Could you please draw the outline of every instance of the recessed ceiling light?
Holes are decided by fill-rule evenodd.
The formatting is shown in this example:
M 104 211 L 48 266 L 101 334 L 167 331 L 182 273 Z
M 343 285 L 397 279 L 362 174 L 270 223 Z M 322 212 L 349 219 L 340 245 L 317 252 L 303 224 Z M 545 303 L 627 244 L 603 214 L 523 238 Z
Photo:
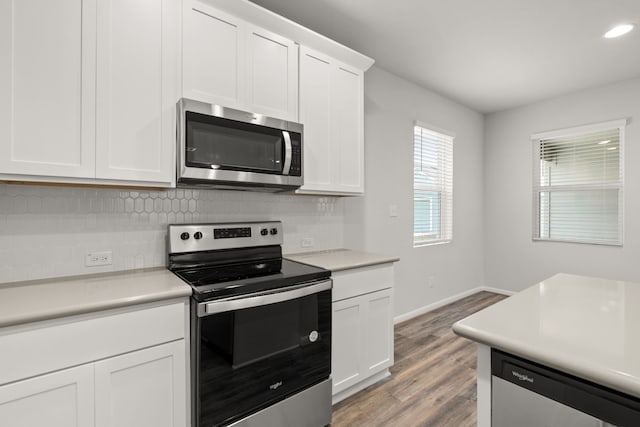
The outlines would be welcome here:
M 623 35 L 631 31 L 636 26 L 633 24 L 623 24 L 615 27 L 605 33 L 604 37 L 607 38 L 615 38 Z
M 610 142 L 612 141 L 610 140 L 604 140 L 597 143 L 599 145 L 604 145 L 609 143 Z

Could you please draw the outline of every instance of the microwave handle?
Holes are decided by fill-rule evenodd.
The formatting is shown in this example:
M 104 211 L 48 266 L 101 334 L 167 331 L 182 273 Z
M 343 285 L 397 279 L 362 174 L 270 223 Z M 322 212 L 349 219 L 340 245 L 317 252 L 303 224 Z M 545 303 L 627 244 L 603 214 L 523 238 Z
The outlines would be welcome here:
M 285 157 L 282 175 L 289 175 L 290 170 L 291 166 L 292 156 L 292 146 L 291 139 L 290 135 L 288 131 L 282 131 L 285 143 Z
M 284 291 L 268 292 L 261 293 L 254 295 L 247 295 L 198 304 L 197 312 L 198 317 L 202 317 L 217 313 L 226 312 L 255 307 L 286 301 L 318 293 L 332 288 L 332 280 L 328 279 L 317 283 L 294 286 Z

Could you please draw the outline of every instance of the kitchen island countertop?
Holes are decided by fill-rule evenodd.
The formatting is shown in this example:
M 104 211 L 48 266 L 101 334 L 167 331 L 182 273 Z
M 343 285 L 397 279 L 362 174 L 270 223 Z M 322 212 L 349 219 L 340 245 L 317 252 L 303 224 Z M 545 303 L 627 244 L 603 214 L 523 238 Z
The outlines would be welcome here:
M 565 274 L 558 274 L 456 323 L 453 328 L 457 334 L 475 341 L 594 382 L 636 397 L 640 397 L 640 283 L 620 281 Z
M 0 327 L 8 326 L 127 306 L 182 297 L 191 296 L 191 287 L 165 268 L 148 269 L 119 272 L 0 284 Z
M 331 270 L 333 272 L 382 264 L 399 261 L 398 257 L 380 254 L 344 249 L 329 250 L 284 255 L 285 258 Z

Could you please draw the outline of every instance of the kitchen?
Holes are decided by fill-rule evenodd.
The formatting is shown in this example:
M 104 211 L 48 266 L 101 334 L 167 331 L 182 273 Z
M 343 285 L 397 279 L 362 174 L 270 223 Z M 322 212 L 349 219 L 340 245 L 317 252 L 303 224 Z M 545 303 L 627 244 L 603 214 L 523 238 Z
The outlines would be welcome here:
M 515 108 L 504 105 L 467 107 L 433 91 L 445 92 L 436 86 L 430 90 L 386 70 L 379 57 L 364 77 L 364 137 L 365 189 L 362 197 L 304 196 L 196 189 L 162 189 L 0 185 L 0 283 L 166 266 L 166 225 L 176 223 L 281 220 L 284 226 L 283 247 L 284 254 L 344 248 L 393 255 L 401 259 L 394 266 L 394 322 L 402 321 L 484 288 L 517 292 L 558 272 L 564 272 L 640 282 L 635 266 L 637 229 L 634 168 L 625 168 L 625 190 L 624 246 L 595 246 L 531 241 L 531 135 L 539 132 L 627 118 L 625 156 L 635 159 L 635 117 L 638 113 L 639 80 L 623 66 L 636 58 L 623 53 L 636 51 L 637 33 L 620 40 L 616 58 L 622 62 L 614 79 L 583 87 L 570 86 L 555 93 L 548 92 Z M 412 132 L 415 119 L 455 133 L 454 240 L 447 245 L 412 247 Z M 111 265 L 86 267 L 86 254 L 95 252 L 111 252 Z M 628 1 L 625 5 L 630 16 L 623 16 L 623 6 L 611 20 L 637 19 L 637 6 Z M 526 65 L 509 64 L 511 74 L 522 75 L 520 86 L 528 86 Z M 129 116 L 141 110 L 133 102 L 127 102 Z M 64 93 L 58 95 L 60 108 L 70 101 Z M 589 36 L 598 44 L 605 28 Z M 351 23 L 337 20 L 333 25 L 349 29 Z M 380 9 L 380 14 L 393 17 L 393 10 Z M 362 47 L 345 43 L 349 47 L 366 52 Z M 473 89 L 460 86 L 462 93 Z M 599 22 L 606 27 L 614 22 Z M 333 8 L 334 16 L 343 16 Z

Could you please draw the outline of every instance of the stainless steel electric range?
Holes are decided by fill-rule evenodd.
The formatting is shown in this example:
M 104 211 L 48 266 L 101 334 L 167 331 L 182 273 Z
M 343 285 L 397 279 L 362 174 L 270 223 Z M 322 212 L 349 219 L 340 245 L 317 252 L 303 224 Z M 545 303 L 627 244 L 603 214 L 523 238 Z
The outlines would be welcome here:
M 269 222 L 169 225 L 169 243 L 168 268 L 192 287 L 191 318 L 192 420 L 195 427 L 229 426 L 306 426 L 311 427 L 328 425 L 331 420 L 331 280 L 329 271 L 282 258 L 282 223 Z

